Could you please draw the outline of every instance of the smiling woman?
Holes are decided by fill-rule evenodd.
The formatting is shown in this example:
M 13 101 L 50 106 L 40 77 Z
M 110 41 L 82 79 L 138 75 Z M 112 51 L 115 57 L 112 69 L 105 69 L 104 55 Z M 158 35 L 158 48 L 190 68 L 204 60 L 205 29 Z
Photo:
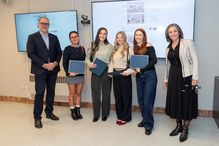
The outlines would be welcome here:
M 165 112 L 171 118 L 176 119 L 176 128 L 168 135 L 175 136 L 182 132 L 179 139 L 181 143 L 182 142 L 187 140 L 190 121 L 193 119 L 197 118 L 198 112 L 198 96 L 195 90 L 198 83 L 198 61 L 196 51 L 196 49 L 192 40 L 188 40 L 184 39 L 183 31 L 178 24 L 172 23 L 167 26 L 165 34 L 166 34 L 166 38 L 169 43 L 168 47 L 166 49 L 166 60 L 167 66 L 166 73 L 165 82 L 167 89 L 167 95 Z
M 127 74 L 126 72 L 128 69 L 129 48 L 129 44 L 127 42 L 127 38 L 125 32 L 121 31 L 118 31 L 116 35 L 114 43 L 114 52 L 112 53 L 111 60 L 109 67 L 108 72 L 111 76 L 113 79 L 113 88 L 115 99 L 115 106 L 116 110 L 117 118 L 116 124 L 121 125 L 123 125 L 132 120 L 132 115 L 131 111 L 132 103 L 132 83 L 131 74 Z
M 144 127 L 145 129 L 145 134 L 149 136 L 152 132 L 154 125 L 153 109 L 156 95 L 157 78 L 157 74 L 155 69 L 155 65 L 157 62 L 157 58 L 155 50 L 153 46 L 149 43 L 148 42 L 147 36 L 145 30 L 141 28 L 139 28 L 135 30 L 133 44 L 134 49 L 133 50 L 135 55 L 148 55 L 149 57 L 149 61 L 147 65 L 141 68 L 137 68 L 136 71 L 137 71 L 136 78 L 137 95 L 139 107 L 140 107 L 142 117 L 142 121 L 138 124 L 138 127 Z
M 83 118 L 80 112 L 80 106 L 81 98 L 81 94 L 84 82 L 84 76 L 83 72 L 81 75 L 79 72 L 75 71 L 70 71 L 70 63 L 71 61 L 82 62 L 84 63 L 85 57 L 86 56 L 84 47 L 79 45 L 79 41 L 80 39 L 77 31 L 72 31 L 69 33 L 69 37 L 71 44 L 65 47 L 67 48 L 64 49 L 63 58 L 63 66 L 66 73 L 66 75 L 65 82 L 67 83 L 69 91 L 68 99 L 69 103 L 70 110 L 71 112 L 71 116 L 73 120 L 78 120 Z
M 111 83 L 111 79 L 108 75 L 108 67 L 106 67 L 101 76 L 96 75 L 92 72 L 91 81 L 91 87 L 92 95 L 93 109 L 94 113 L 93 122 L 97 122 L 100 116 L 100 112 L 101 102 L 102 101 L 102 117 L 102 121 L 106 121 L 108 116 L 110 112 L 110 97 Z M 110 60 L 111 54 L 113 51 L 113 46 L 109 43 L 107 38 L 108 32 L 106 28 L 102 27 L 98 29 L 95 39 L 94 43 L 92 43 L 91 48 L 89 48 L 88 52 L 88 56 L 86 60 L 87 63 L 89 68 L 98 68 L 99 66 L 93 62 L 95 59 L 99 59 L 106 63 L 107 64 L 109 64 Z M 101 101 L 101 96 L 102 98 L 103 99 Z M 102 92 L 102 96 L 101 95 Z

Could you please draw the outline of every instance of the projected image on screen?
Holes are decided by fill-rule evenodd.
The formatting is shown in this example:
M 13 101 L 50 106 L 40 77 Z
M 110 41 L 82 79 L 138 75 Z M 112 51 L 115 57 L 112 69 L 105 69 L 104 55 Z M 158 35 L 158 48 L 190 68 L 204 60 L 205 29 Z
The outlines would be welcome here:
M 40 17 L 45 17 L 49 18 L 50 22 L 49 32 L 54 34 L 58 36 L 59 41 L 60 41 L 61 48 L 63 51 L 65 47 L 70 44 L 69 40 L 68 35 L 70 31 L 77 31 L 77 12 L 75 11 L 61 11 L 57 12 L 48 12 L 36 13 L 16 14 L 15 15 L 16 32 L 17 40 L 18 51 L 21 52 L 25 52 L 26 50 L 26 46 L 28 35 L 29 35 L 37 31 L 38 31 L 37 24 L 38 26 L 38 21 Z
M 131 1 L 106 1 L 92 2 L 93 39 L 95 38 L 97 30 L 101 27 L 106 27 L 108 31 L 108 39 L 113 45 L 115 36 L 118 31 L 125 31 L 127 35 L 130 47 L 133 43 L 133 38 L 134 32 L 137 28 L 141 28 L 145 29 L 148 37 L 148 41 L 153 44 L 156 50 L 157 56 L 159 58 L 165 58 L 165 49 L 168 44 L 165 38 L 165 30 L 168 24 L 172 23 L 176 23 L 180 25 L 183 30 L 185 38 L 189 39 L 193 39 L 194 19 L 194 14 L 195 0 L 149 0 L 135 0 Z
M 144 24 L 144 2 L 138 2 L 130 3 L 132 2 L 128 3 L 127 4 L 127 24 Z

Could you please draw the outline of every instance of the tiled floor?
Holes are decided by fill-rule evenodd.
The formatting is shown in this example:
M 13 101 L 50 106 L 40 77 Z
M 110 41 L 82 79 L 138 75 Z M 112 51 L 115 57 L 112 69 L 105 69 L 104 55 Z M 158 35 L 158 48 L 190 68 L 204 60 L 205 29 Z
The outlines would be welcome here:
M 176 145 L 185 146 L 218 146 L 219 140 L 219 130 L 212 118 L 204 118 L 200 117 L 197 119 L 192 121 L 190 128 L 189 138 L 186 142 L 182 143 L 178 141 L 179 136 L 173 137 L 168 136 L 169 132 L 175 127 L 175 121 L 170 119 L 165 114 L 155 114 L 155 126 L 152 135 L 148 136 L 144 135 L 144 129 L 136 126 L 139 121 L 141 121 L 140 113 L 133 113 L 133 120 L 129 123 L 123 126 L 119 126 L 115 124 L 116 119 L 116 115 L 114 111 L 112 111 L 107 121 L 103 123 L 100 119 L 97 123 L 92 122 L 92 109 L 82 109 L 83 120 L 77 121 L 72 121 L 68 107 L 57 106 L 54 113 L 60 117 L 60 121 L 52 121 L 45 118 L 45 114 L 43 114 L 43 129 L 38 129 L 34 128 L 32 114 L 32 104 L 26 104 L 6 102 L 0 102 L 0 146 L 178 146 Z

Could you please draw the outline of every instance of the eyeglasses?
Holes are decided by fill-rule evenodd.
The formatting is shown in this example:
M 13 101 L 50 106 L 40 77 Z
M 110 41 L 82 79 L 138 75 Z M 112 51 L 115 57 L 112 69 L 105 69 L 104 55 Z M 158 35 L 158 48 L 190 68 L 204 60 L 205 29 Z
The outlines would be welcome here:
M 47 23 L 40 22 L 41 25 L 48 26 L 51 24 Z
M 72 38 L 73 38 L 73 39 L 78 37 L 78 35 L 74 36 L 69 37 Z

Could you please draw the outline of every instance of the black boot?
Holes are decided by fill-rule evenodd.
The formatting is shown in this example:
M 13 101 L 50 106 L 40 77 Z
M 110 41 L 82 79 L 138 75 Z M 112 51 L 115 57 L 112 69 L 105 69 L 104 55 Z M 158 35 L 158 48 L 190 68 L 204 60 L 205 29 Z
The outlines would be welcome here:
M 190 122 L 186 121 L 183 126 L 183 129 L 181 134 L 179 138 L 179 141 L 182 142 L 186 141 L 188 137 L 189 123 Z
M 78 120 L 79 119 L 76 113 L 76 108 L 72 109 L 70 109 L 71 113 L 71 116 L 73 120 Z
M 174 136 L 178 135 L 178 133 L 182 132 L 183 129 L 182 124 L 182 120 L 176 120 L 177 125 L 175 129 L 168 135 L 170 136 Z
M 83 118 L 80 112 L 80 107 L 76 107 L 76 114 L 78 118 L 79 119 L 83 119 Z
M 188 137 L 188 129 L 183 129 L 183 130 L 179 138 L 179 141 L 182 142 L 186 141 Z

